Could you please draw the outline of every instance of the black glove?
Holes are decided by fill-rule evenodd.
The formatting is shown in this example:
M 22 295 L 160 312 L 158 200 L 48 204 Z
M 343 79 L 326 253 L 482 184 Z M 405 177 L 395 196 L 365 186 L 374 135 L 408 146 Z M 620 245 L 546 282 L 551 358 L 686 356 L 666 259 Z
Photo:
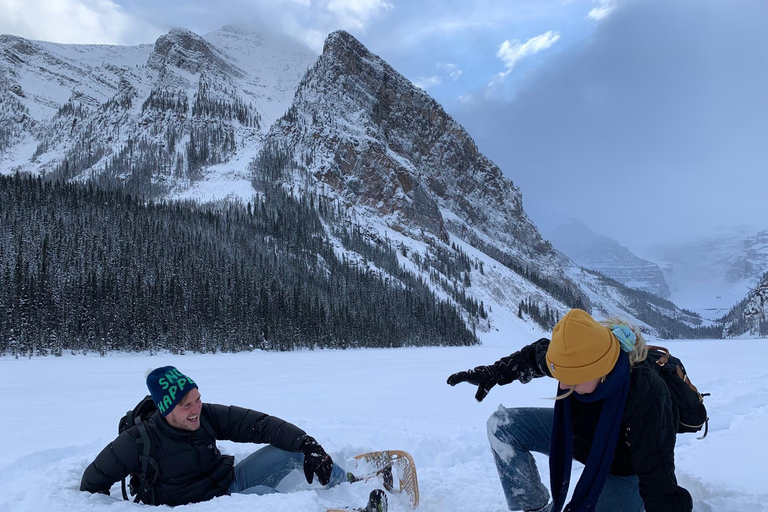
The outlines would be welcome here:
M 307 436 L 300 447 L 304 454 L 304 460 L 303 467 L 305 476 L 308 483 L 311 484 L 313 480 L 313 474 L 317 475 L 319 482 L 323 485 L 327 485 L 330 481 L 333 465 L 332 459 L 312 436 Z
M 451 387 L 463 381 L 478 386 L 475 398 L 480 402 L 485 398 L 492 387 L 496 385 L 505 385 L 515 381 L 525 384 L 529 382 L 534 378 L 549 375 L 546 369 L 545 355 L 549 345 L 549 339 L 544 338 L 524 347 L 519 351 L 497 361 L 493 365 L 479 366 L 471 370 L 458 372 L 452 375 L 446 380 Z
M 500 382 L 501 377 L 495 365 L 489 366 L 479 366 L 470 370 L 457 372 L 448 377 L 447 383 L 452 386 L 462 382 L 467 382 L 478 387 L 475 397 L 478 402 L 481 402 L 487 395 L 491 388 Z

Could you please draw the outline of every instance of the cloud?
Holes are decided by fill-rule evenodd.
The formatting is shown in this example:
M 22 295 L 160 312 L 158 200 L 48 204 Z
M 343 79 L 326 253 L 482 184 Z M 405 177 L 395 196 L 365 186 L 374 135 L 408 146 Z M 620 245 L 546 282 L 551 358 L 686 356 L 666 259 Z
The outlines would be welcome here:
M 525 209 L 534 220 L 555 203 L 599 232 L 610 235 L 629 247 L 708 234 L 715 227 L 751 224 L 754 230 L 768 229 L 768 202 L 765 198 L 768 151 L 764 138 L 768 130 L 768 53 L 762 20 L 768 19 L 768 4 L 761 2 L 626 0 L 598 24 L 590 38 L 545 60 L 520 85 L 512 102 L 476 95 L 470 106 L 453 113 L 470 132 L 480 147 L 523 191 Z
M 392 9 L 393 5 L 383 0 L 331 0 L 326 2 L 326 7 L 328 11 L 335 14 L 340 24 L 345 28 L 352 30 L 365 30 L 371 18 L 377 16 L 380 12 Z
M 32 39 L 68 43 L 131 44 L 148 41 L 136 38 L 154 38 L 161 32 L 151 24 L 141 23 L 116 3 L 110 0 L 0 0 L 0 33 L 7 33 Z
M 441 62 L 436 65 L 436 67 L 455 82 L 457 80 L 462 76 L 463 72 L 458 67 L 458 66 L 452 63 L 447 63 Z M 443 77 L 438 75 L 433 75 L 426 77 L 421 77 L 414 82 L 414 85 L 424 90 L 442 84 L 443 80 Z
M 190 17 L 194 23 L 203 23 L 207 25 L 204 31 L 217 29 L 226 24 L 235 24 L 248 30 L 264 34 L 279 34 L 303 43 L 319 54 L 322 50 L 324 41 L 329 33 L 341 29 L 349 31 L 358 37 L 366 33 L 372 24 L 394 8 L 393 4 L 385 0 L 273 0 L 269 1 L 235 0 L 227 1 L 226 8 L 212 9 L 210 0 L 191 0 L 185 3 L 185 9 L 189 11 L 193 6 L 206 13 L 204 17 L 194 13 Z M 149 8 L 168 19 L 172 18 L 171 24 L 180 24 L 174 0 L 155 0 Z
M 428 77 L 423 77 L 414 82 L 414 85 L 424 90 L 437 85 L 441 85 L 442 81 L 441 77 L 437 76 L 432 76 Z
M 548 31 L 538 36 L 528 39 L 524 44 L 515 39 L 511 40 L 506 40 L 500 45 L 496 55 L 503 61 L 509 72 L 520 60 L 524 58 L 550 48 L 553 44 L 559 40 L 560 36 L 559 32 Z
M 451 78 L 455 81 L 462 76 L 463 73 L 461 69 L 459 69 L 457 65 L 450 63 L 438 63 L 437 67 L 447 72 Z
M 614 11 L 617 5 L 617 0 L 593 0 L 593 3 L 599 4 L 599 7 L 596 7 L 590 10 L 588 14 L 588 18 L 598 21 L 605 19 L 610 13 Z

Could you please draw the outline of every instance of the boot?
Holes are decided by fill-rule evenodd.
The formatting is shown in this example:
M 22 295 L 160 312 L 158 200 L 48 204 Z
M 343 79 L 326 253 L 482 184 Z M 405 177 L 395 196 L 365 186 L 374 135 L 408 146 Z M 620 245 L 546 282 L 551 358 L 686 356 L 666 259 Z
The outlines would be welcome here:
M 392 470 L 392 466 L 387 466 L 381 470 L 381 475 L 383 479 L 383 485 L 385 490 L 392 492 L 394 489 L 393 475 Z
M 364 509 L 358 509 L 362 512 L 387 512 L 388 508 L 388 504 L 386 495 L 384 491 L 380 489 L 375 489 L 371 491 L 367 505 Z

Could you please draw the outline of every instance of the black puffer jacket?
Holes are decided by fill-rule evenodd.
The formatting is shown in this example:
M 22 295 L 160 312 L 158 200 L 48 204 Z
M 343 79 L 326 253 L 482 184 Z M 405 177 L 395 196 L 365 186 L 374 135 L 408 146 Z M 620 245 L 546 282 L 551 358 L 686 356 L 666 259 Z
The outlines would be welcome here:
M 644 362 L 633 366 L 630 376 L 630 388 L 622 419 L 620 436 L 610 473 L 618 476 L 637 475 L 639 479 L 639 490 L 647 512 L 691 512 L 692 500 L 688 491 L 678 485 L 675 475 L 674 452 L 678 420 L 673 409 L 669 391 L 663 380 L 648 364 Z M 517 379 L 524 383 L 536 377 L 550 376 L 545 358 L 549 343 L 549 339 L 543 338 L 494 364 L 502 376 L 502 383 L 510 383 L 513 375 L 520 375 Z M 574 437 L 574 458 L 585 464 L 591 448 L 602 404 L 598 402 L 588 403 L 572 400 L 572 410 Z
M 237 442 L 266 443 L 290 452 L 298 452 L 306 434 L 303 430 L 285 421 L 258 411 L 237 407 L 203 403 L 201 415 L 201 427 L 194 431 L 183 431 L 170 426 L 164 418 L 155 412 L 146 422 L 151 448 L 150 456 L 157 462 L 159 473 L 149 470 L 150 492 L 141 499 L 146 503 L 157 505 L 164 504 L 172 506 L 203 501 L 226 494 L 233 478 L 234 457 L 221 454 L 216 445 L 216 440 L 228 440 Z M 140 473 L 142 448 L 138 427 L 134 426 L 120 434 L 116 439 L 100 452 L 96 459 L 86 468 L 81 481 L 81 491 L 108 493 L 113 484 L 132 473 Z

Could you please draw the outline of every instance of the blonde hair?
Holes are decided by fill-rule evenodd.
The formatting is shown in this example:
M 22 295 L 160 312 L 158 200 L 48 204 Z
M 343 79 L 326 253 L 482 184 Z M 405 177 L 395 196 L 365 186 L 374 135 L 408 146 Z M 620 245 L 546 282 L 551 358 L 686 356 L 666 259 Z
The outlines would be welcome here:
M 613 317 L 599 322 L 609 329 L 617 325 L 625 325 L 630 328 L 636 337 L 636 341 L 633 350 L 627 354 L 629 359 L 630 365 L 633 366 L 645 360 L 647 356 L 648 352 L 647 344 L 640 329 L 627 321 L 616 317 Z

